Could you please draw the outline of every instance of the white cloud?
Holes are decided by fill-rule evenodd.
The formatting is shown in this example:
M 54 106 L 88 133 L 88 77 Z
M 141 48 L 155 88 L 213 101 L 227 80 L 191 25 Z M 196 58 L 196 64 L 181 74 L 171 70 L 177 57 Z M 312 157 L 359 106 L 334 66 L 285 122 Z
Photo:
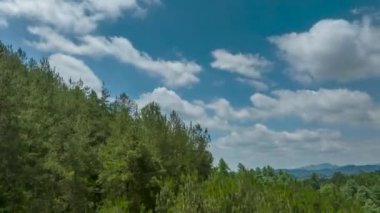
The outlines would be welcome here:
M 247 83 L 254 86 L 258 89 L 262 90 L 267 88 L 267 85 L 259 80 L 262 76 L 262 73 L 266 71 L 272 65 L 269 61 L 263 57 L 257 54 L 256 55 L 248 54 L 236 53 L 238 54 L 233 54 L 223 49 L 217 49 L 212 52 L 212 56 L 214 57 L 214 61 L 211 63 L 211 67 L 221 70 L 237 74 L 241 76 L 238 80 L 242 82 Z
M 111 0 L 107 1 L 99 0 L 80 0 L 76 1 L 54 0 L 4 0 L 0 2 L 0 25 L 6 25 L 6 18 L 11 18 L 18 17 L 30 20 L 34 26 L 28 26 L 28 31 L 32 34 L 38 37 L 39 41 L 27 41 L 28 44 L 39 50 L 53 53 L 59 52 L 71 55 L 102 56 L 110 56 L 114 57 L 123 63 L 132 65 L 141 70 L 145 71 L 149 74 L 161 77 L 166 86 L 177 87 L 190 85 L 199 82 L 197 75 L 203 68 L 196 63 L 185 59 L 175 60 L 164 60 L 159 58 L 155 59 L 146 53 L 142 51 L 137 50 L 127 38 L 119 37 L 111 37 L 95 36 L 87 33 L 94 31 L 100 21 L 120 17 L 125 10 L 143 13 L 145 8 L 153 5 L 160 4 L 160 0 Z M 73 38 L 77 40 L 70 40 Z
M 0 13 L 3 18 L 24 18 L 33 21 L 35 24 L 49 26 L 57 30 L 66 32 L 82 34 L 88 33 L 96 29 L 98 22 L 106 19 L 119 17 L 123 11 L 128 10 L 138 14 L 145 10 L 140 5 L 139 0 L 78 0 L 74 1 L 58 0 L 2 0 L 0 3 Z M 157 0 L 146 0 L 143 2 L 152 3 L 157 2 Z
M 256 93 L 251 96 L 252 105 L 238 108 L 231 105 L 228 100 L 221 98 L 206 103 L 202 101 L 198 101 L 188 102 L 182 99 L 173 91 L 162 88 L 149 93 L 149 101 L 156 101 L 170 109 L 174 109 L 186 115 L 191 113 L 184 107 L 179 107 L 180 105 L 187 105 L 189 109 L 202 111 L 202 115 L 197 116 L 193 115 L 188 117 L 201 123 L 209 121 L 205 120 L 225 121 L 224 124 L 230 125 L 240 123 L 269 121 L 273 119 L 295 117 L 309 123 L 318 124 L 340 124 L 349 127 L 361 125 L 374 128 L 380 127 L 380 106 L 365 92 L 342 89 L 296 90 L 298 91 L 284 90 L 276 90 L 267 95 L 260 93 Z M 165 101 L 167 97 L 180 104 L 175 104 Z M 224 130 L 229 128 L 223 126 Z M 218 125 L 217 123 L 211 126 Z M 187 103 L 191 105 L 183 104 Z
M 261 118 L 270 118 L 284 116 L 294 116 L 299 117 L 308 122 L 334 123 L 349 124 L 374 124 L 374 119 L 369 115 L 375 110 L 380 108 L 379 106 L 375 104 L 370 96 L 366 93 L 358 91 L 353 91 L 345 89 L 337 89 L 333 90 L 325 89 L 321 89 L 316 91 L 310 90 L 300 90 L 296 91 L 284 90 L 279 90 L 272 92 L 272 96 L 257 93 L 250 97 L 254 107 L 254 117 Z
M 244 120 L 250 117 L 250 112 L 248 108 L 236 109 L 232 106 L 228 100 L 222 98 L 207 104 L 202 104 L 205 108 L 213 110 L 214 113 L 218 116 L 223 119 L 230 120 Z
M 239 77 L 238 76 L 237 81 L 238 81 L 242 83 L 244 83 L 252 86 L 257 89 L 255 90 L 261 91 L 265 91 L 269 89 L 269 86 L 265 83 L 259 80 L 245 78 Z
M 212 52 L 213 58 L 214 56 L 215 61 L 211 63 L 211 67 L 234 73 L 237 73 L 243 76 L 251 78 L 260 78 L 262 72 L 271 64 L 266 59 L 258 55 L 246 54 L 239 53 L 237 54 L 233 54 L 223 49 L 217 49 Z
M 250 127 L 242 127 L 234 130 L 222 137 L 212 142 L 210 148 L 216 160 L 222 157 L 232 166 L 236 166 L 239 162 L 252 167 L 270 165 L 276 168 L 281 168 L 298 167 L 311 164 L 316 164 L 326 162 L 330 162 L 336 164 L 359 164 L 378 163 L 378 153 L 380 149 L 378 145 L 378 140 L 374 140 L 361 138 L 360 141 L 345 137 L 340 132 L 335 130 L 319 129 L 310 130 L 308 129 L 300 129 L 292 131 L 282 131 L 274 130 L 262 124 L 257 124 Z
M 39 27 L 29 27 L 30 32 L 40 37 L 40 41 L 28 42 L 31 45 L 39 50 L 52 52 L 57 51 L 69 54 L 95 56 L 113 56 L 123 63 L 130 64 L 153 75 L 162 77 L 164 81 L 165 85 L 172 87 L 179 87 L 197 83 L 199 80 L 196 75 L 202 70 L 202 67 L 193 61 L 188 61 L 184 59 L 177 61 L 169 61 L 161 59 L 154 59 L 146 53 L 138 50 L 134 46 L 127 38 L 119 37 L 114 37 L 108 38 L 101 36 L 95 36 L 89 35 L 78 37 L 79 43 L 77 44 L 57 33 L 53 30 L 49 28 Z
M 252 105 L 238 108 L 231 105 L 228 100 L 221 98 L 206 103 L 202 101 L 197 101 L 189 102 L 180 98 L 175 92 L 165 88 L 161 88 L 141 96 L 140 99 L 145 100 L 144 104 L 151 101 L 155 101 L 161 104 L 168 109 L 173 109 L 185 115 L 188 120 L 195 120 L 202 123 L 208 119 L 211 120 L 217 118 L 216 121 L 225 121 L 224 124 L 230 125 L 240 123 L 269 121 L 273 119 L 295 117 L 309 123 L 318 124 L 339 124 L 351 127 L 361 125 L 368 127 L 380 127 L 380 106 L 365 92 L 342 89 L 299 90 L 295 91 L 287 90 L 277 90 L 272 92 L 268 95 L 260 93 L 256 93 L 251 96 Z M 202 113 L 196 115 L 190 111 L 195 110 Z M 211 126 L 218 125 L 217 123 Z
M 329 19 L 322 20 L 315 24 L 309 31 L 300 33 L 291 33 L 279 36 L 270 37 L 269 40 L 278 47 L 283 58 L 289 63 L 292 77 L 297 80 L 303 83 L 310 83 L 316 81 L 337 81 L 344 82 L 368 78 L 375 76 L 380 76 L 380 28 L 371 24 L 370 19 L 365 19 L 360 22 L 350 22 L 343 20 L 336 20 Z
M 8 27 L 8 22 L 4 19 L 0 17 L 0 28 L 4 27 Z
M 263 166 L 270 165 L 276 168 L 281 168 L 298 167 L 306 165 L 328 162 L 339 165 L 352 164 L 374 164 L 378 163 L 378 154 L 380 150 L 378 138 L 369 139 L 361 136 L 360 140 L 351 138 L 335 130 L 328 129 L 298 129 L 291 131 L 280 131 L 272 129 L 262 124 L 256 124 L 249 127 L 244 127 L 236 128 L 224 136 L 212 141 L 210 148 L 216 160 L 223 157 L 233 168 L 240 162 L 251 167 Z
M 238 108 L 231 105 L 228 100 L 221 98 L 215 100 L 207 103 L 200 101 L 194 102 L 199 106 L 211 111 L 211 113 L 220 119 L 228 121 L 230 123 L 238 122 L 242 123 L 267 121 L 273 119 L 295 117 L 309 123 L 320 124 L 341 124 L 347 126 L 352 126 L 363 125 L 377 128 L 380 127 L 380 105 L 373 100 L 370 95 L 364 92 L 345 89 L 320 89 L 318 90 L 299 90 L 295 91 L 287 90 L 277 90 L 273 91 L 269 94 L 256 93 L 251 96 L 252 105 Z
M 187 118 L 193 118 L 205 116 L 205 112 L 202 107 L 184 100 L 173 91 L 163 87 L 155 88 L 151 93 L 145 93 L 141 95 L 137 102 L 140 107 L 145 105 L 151 102 L 155 102 L 160 103 L 161 107 L 166 113 L 170 113 L 171 110 L 177 110 L 183 116 Z
M 368 95 L 361 92 L 345 90 L 326 90 L 312 91 L 306 90 L 294 91 L 275 91 L 272 96 L 257 95 L 252 98 L 255 105 L 237 109 L 224 99 L 218 99 L 209 103 L 201 101 L 187 101 L 173 91 L 166 88 L 160 87 L 148 93 L 142 94 L 137 101 L 140 108 L 153 101 L 159 103 L 164 113 L 168 114 L 173 110 L 177 111 L 186 122 L 197 122 L 210 130 L 213 137 L 210 148 L 216 160 L 222 157 L 233 167 L 240 161 L 249 166 L 258 166 L 271 165 L 277 167 L 302 166 L 308 164 L 319 163 L 328 161 L 334 163 L 367 163 L 376 161 L 375 154 L 379 149 L 376 145 L 379 141 L 364 139 L 360 141 L 350 139 L 336 130 L 317 127 L 313 129 L 297 129 L 290 131 L 275 130 L 256 122 L 261 118 L 265 120 L 270 118 L 291 115 L 320 122 L 336 122 L 341 123 L 360 122 L 355 120 L 356 116 L 350 117 L 343 117 L 350 113 L 346 112 L 335 116 L 345 109 L 351 110 L 356 109 L 355 115 L 360 111 L 367 116 L 369 110 L 373 120 L 380 117 L 380 110 L 369 109 L 374 104 Z M 244 120 L 249 123 L 239 123 Z M 296 110 L 300 112 L 299 116 Z
M 200 101 L 189 102 L 189 101 L 183 99 L 179 96 L 173 91 L 163 87 L 155 88 L 152 92 L 142 94 L 136 101 L 139 107 L 141 108 L 147 104 L 153 102 L 160 104 L 160 106 L 164 113 L 170 114 L 173 109 L 180 114 L 183 119 L 187 122 L 193 122 L 202 124 L 202 126 L 215 131 L 226 131 L 229 127 L 228 121 L 220 118 L 216 116 L 212 116 L 207 113 L 206 109 Z
M 317 130 L 297 130 L 293 132 L 272 130 L 262 124 L 257 124 L 247 128 L 243 127 L 231 132 L 227 135 L 217 140 L 217 144 L 220 146 L 235 148 L 239 146 L 247 148 L 253 148 L 257 151 L 266 151 L 270 150 L 272 152 L 278 151 L 287 152 L 292 152 L 296 150 L 305 150 L 315 152 L 326 152 L 335 151 L 343 149 L 341 142 L 341 137 L 340 132 L 321 129 Z
M 89 67 L 82 61 L 74 57 L 58 53 L 59 54 L 54 54 L 49 57 L 49 63 L 62 78 L 65 83 L 68 84 L 70 79 L 74 82 L 78 82 L 79 80 L 83 81 L 84 85 L 90 88 L 96 92 L 99 97 L 100 97 L 102 89 L 102 83 Z

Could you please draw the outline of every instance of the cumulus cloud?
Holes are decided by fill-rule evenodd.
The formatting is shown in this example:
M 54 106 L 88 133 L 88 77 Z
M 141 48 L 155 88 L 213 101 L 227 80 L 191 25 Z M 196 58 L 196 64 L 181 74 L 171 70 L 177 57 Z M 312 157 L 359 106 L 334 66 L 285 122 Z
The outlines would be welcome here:
M 316 124 L 341 124 L 347 126 L 351 126 L 364 125 L 374 127 L 380 127 L 380 105 L 373 100 L 370 95 L 364 92 L 345 89 L 321 89 L 317 90 L 275 90 L 268 94 L 258 93 L 253 94 L 250 98 L 252 105 L 248 105 L 240 108 L 233 106 L 228 100 L 221 98 L 209 102 L 195 101 L 194 104 L 207 110 L 213 115 L 217 116 L 219 119 L 228 121 L 228 123 L 241 122 L 239 123 L 270 121 L 274 119 L 294 117 L 300 119 L 305 122 Z
M 56 0 L 2 0 L 0 3 L 0 15 L 3 19 L 8 18 L 23 18 L 31 20 L 40 25 L 44 25 L 49 26 L 57 30 L 66 32 L 82 34 L 88 33 L 96 29 L 98 22 L 106 19 L 119 17 L 126 10 L 141 14 L 145 10 L 141 6 L 141 2 L 137 0 L 109 0 L 105 1 L 101 0 L 80 0 L 76 1 Z M 157 0 L 144 0 L 145 5 L 151 5 L 160 2 Z
M 348 138 L 338 130 L 315 127 L 311 129 L 299 129 L 291 127 L 295 130 L 288 131 L 272 129 L 260 121 L 283 116 L 298 116 L 306 121 L 321 123 L 338 123 L 365 122 L 357 119 L 364 116 L 367 122 L 373 122 L 380 117 L 380 108 L 376 105 L 368 94 L 361 92 L 342 89 L 338 90 L 332 90 L 322 89 L 317 91 L 307 90 L 291 91 L 287 90 L 275 91 L 270 95 L 256 94 L 252 96 L 253 105 L 242 108 L 234 108 L 228 100 L 221 98 L 207 103 L 199 100 L 190 101 L 183 98 L 175 92 L 163 87 L 159 87 L 150 92 L 143 94 L 136 100 L 140 108 L 151 102 L 159 103 L 164 113 L 168 114 L 173 110 L 178 111 L 185 121 L 198 123 L 212 131 L 213 140 L 209 147 L 216 159 L 223 157 L 233 166 L 240 162 L 252 166 L 263 166 L 269 164 L 276 167 L 298 166 L 329 161 L 333 163 L 344 163 L 356 156 L 356 162 L 376 162 L 373 154 L 380 150 L 376 148 L 372 149 L 368 148 L 376 146 L 379 141 L 364 139 L 360 141 L 352 140 Z M 244 119 L 248 123 L 241 123 Z M 373 153 L 368 155 L 365 153 Z
M 152 93 L 147 93 L 140 97 L 140 103 L 145 103 L 155 101 L 170 109 L 174 109 L 185 115 L 192 120 L 202 121 L 216 119 L 216 121 L 225 121 L 224 124 L 230 124 L 269 121 L 280 118 L 286 118 L 293 117 L 298 118 L 305 122 L 316 124 L 341 124 L 347 126 L 353 126 L 362 125 L 374 127 L 380 127 L 380 106 L 367 93 L 359 91 L 354 91 L 346 89 L 299 90 L 295 91 L 287 90 L 277 90 L 273 91 L 269 94 L 255 93 L 250 98 L 252 105 L 236 108 L 228 100 L 221 98 L 208 102 L 199 101 L 199 100 L 191 102 L 184 100 L 173 91 L 163 88 L 155 89 Z M 200 113 L 197 116 L 190 111 L 195 110 Z M 145 102 L 141 102 L 141 100 L 146 100 Z
M 173 91 L 163 87 L 155 88 L 151 93 L 145 93 L 141 95 L 137 102 L 140 107 L 144 106 L 152 102 L 160 103 L 163 110 L 166 112 L 170 113 L 171 110 L 177 110 L 183 116 L 187 118 L 193 118 L 205 116 L 205 111 L 201 106 L 191 103 L 188 101 L 184 100 Z
M 352 124 L 374 124 L 375 120 L 370 115 L 374 110 L 379 109 L 379 106 L 375 104 L 371 97 L 367 93 L 359 91 L 353 91 L 345 89 L 321 89 L 316 91 L 310 90 L 297 90 L 299 91 L 282 90 L 272 91 L 271 96 L 258 93 L 251 96 L 251 100 L 254 106 L 254 116 L 258 118 L 270 118 L 282 116 L 295 116 L 309 122 Z
M 326 152 L 340 150 L 344 148 L 341 143 L 341 137 L 340 132 L 321 129 L 315 130 L 305 130 L 303 129 L 292 132 L 284 131 L 278 131 L 272 130 L 262 124 L 255 124 L 254 126 L 246 128 L 243 127 L 231 132 L 227 135 L 217 140 L 218 146 L 232 147 L 241 146 L 247 148 L 254 148 L 258 151 L 292 151 L 295 149 L 300 150 L 306 150 L 316 152 Z
M 66 84 L 69 84 L 70 78 L 74 82 L 83 81 L 84 85 L 95 91 L 100 98 L 102 87 L 102 83 L 99 79 L 89 67 L 82 61 L 74 57 L 58 53 L 50 56 L 49 61 L 50 64 L 60 76 Z
M 339 152 L 340 155 L 347 150 L 349 150 L 349 144 L 346 144 L 339 131 L 320 129 L 312 130 L 302 129 L 291 131 L 279 131 L 271 129 L 262 124 L 258 123 L 248 127 L 242 127 L 232 130 L 221 137 L 212 142 L 210 148 L 217 160 L 222 157 L 229 162 L 231 166 L 236 166 L 240 161 L 247 165 L 258 166 L 263 166 L 270 165 L 278 168 L 291 166 L 299 166 L 314 162 L 318 163 L 325 162 L 326 157 L 336 156 Z
M 336 164 L 359 164 L 378 163 L 378 159 L 377 154 L 380 150 L 377 139 L 369 139 L 361 138 L 360 141 L 346 137 L 340 132 L 335 130 L 319 129 L 301 129 L 290 131 L 281 131 L 272 129 L 262 124 L 256 124 L 249 127 L 237 129 L 213 141 L 210 148 L 216 159 L 223 157 L 231 166 L 235 166 L 240 162 L 254 167 L 270 165 L 276 168 L 281 168 L 298 167 L 310 164 L 317 164 L 323 162 L 330 162 Z
M 273 91 L 269 94 L 255 93 L 249 98 L 253 104 L 238 108 L 232 105 L 228 100 L 221 98 L 209 102 L 197 101 L 189 102 L 181 98 L 173 91 L 163 88 L 154 90 L 152 93 L 147 93 L 139 98 L 146 101 L 144 103 L 155 101 L 161 104 L 168 109 L 173 109 L 185 115 L 188 120 L 196 121 L 201 123 L 213 121 L 211 127 L 224 127 L 219 129 L 228 129 L 233 125 L 254 122 L 272 121 L 281 118 L 298 118 L 305 122 L 320 125 L 325 124 L 334 125 L 339 124 L 348 127 L 363 125 L 367 127 L 376 128 L 380 127 L 380 105 L 373 100 L 370 95 L 364 92 L 344 89 L 295 90 L 277 90 Z M 189 110 L 196 110 L 200 112 L 197 116 Z M 173 102 L 167 101 L 168 98 Z
M 165 114 L 169 114 L 173 110 L 179 113 L 186 122 L 193 122 L 203 124 L 201 125 L 205 127 L 217 131 L 226 131 L 229 127 L 228 121 L 220 118 L 217 116 L 213 116 L 208 114 L 206 109 L 201 101 L 195 101 L 191 102 L 186 100 L 182 98 L 177 94 L 175 92 L 164 87 L 159 87 L 150 92 L 143 94 L 136 100 L 140 108 L 144 106 L 149 103 L 154 102 L 160 104 L 161 108 Z
M 255 88 L 259 91 L 265 91 L 269 89 L 269 86 L 264 82 L 260 80 L 246 78 L 240 77 L 238 77 L 237 80 L 238 81 L 242 83 L 244 83 L 250 85 Z
M 217 49 L 212 52 L 213 58 L 214 56 L 215 61 L 211 63 L 211 67 L 223 70 L 234 73 L 237 73 L 243 76 L 253 78 L 260 78 L 263 71 L 265 69 L 269 66 L 270 62 L 264 58 L 258 55 L 246 54 L 237 53 L 239 54 L 233 54 L 223 49 Z
M 269 68 L 271 64 L 268 60 L 261 56 L 257 54 L 256 55 L 250 54 L 243 54 L 241 53 L 233 54 L 223 49 L 217 49 L 212 52 L 212 56 L 214 57 L 214 61 L 211 63 L 211 67 L 221 70 L 229 72 L 238 74 L 240 76 L 238 80 L 245 83 L 248 83 L 253 86 L 260 90 L 267 89 L 267 85 L 260 81 L 263 72 L 265 72 Z
M 29 44 L 39 50 L 52 52 L 57 51 L 68 54 L 94 56 L 112 56 L 118 59 L 120 62 L 133 65 L 139 69 L 145 71 L 149 74 L 163 78 L 165 85 L 172 87 L 177 87 L 189 85 L 196 83 L 200 80 L 196 75 L 202 70 L 202 67 L 193 61 L 188 61 L 184 59 L 176 61 L 171 61 L 160 59 L 154 59 L 146 53 L 136 49 L 128 39 L 123 37 L 111 37 L 95 36 L 89 35 L 78 37 L 79 42 L 75 43 L 49 28 L 43 27 L 29 27 L 28 30 L 33 34 L 39 36 L 40 40 L 38 41 L 28 41 Z
M 371 20 L 367 18 L 362 21 L 350 22 L 343 20 L 328 19 L 319 21 L 306 32 L 296 33 L 291 33 L 279 36 L 270 37 L 269 41 L 276 45 L 280 52 L 282 57 L 289 63 L 291 76 L 299 82 L 306 83 L 325 81 L 334 81 L 345 82 L 380 76 L 380 27 L 371 24 Z
M 145 8 L 155 5 L 160 4 L 160 0 L 111 0 L 107 1 L 99 0 L 80 0 L 76 1 L 56 0 L 38 0 L 34 1 L 24 0 L 4 0 L 0 2 L 0 26 L 7 26 L 6 18 L 11 18 L 18 17 L 30 20 L 34 26 L 28 26 L 28 31 L 33 35 L 37 36 L 37 40 L 27 41 L 28 44 L 39 50 L 53 53 L 58 52 L 70 55 L 101 56 L 111 56 L 126 64 L 132 65 L 139 69 L 151 75 L 161 77 L 165 85 L 171 87 L 177 87 L 190 85 L 199 82 L 197 75 L 203 68 L 196 63 L 185 59 L 173 60 L 165 60 L 158 58 L 154 59 L 145 52 L 137 50 L 127 38 L 115 36 L 111 37 L 97 36 L 89 34 L 95 30 L 99 22 L 103 20 L 116 18 L 122 15 L 124 11 L 132 11 L 138 13 L 144 12 Z
M 148 93 L 141 95 L 137 101 L 140 107 L 144 106 L 148 103 L 153 102 L 159 103 L 164 113 L 169 114 L 173 109 L 180 113 L 186 122 L 199 122 L 203 126 L 209 128 L 213 134 L 213 140 L 210 145 L 210 149 L 213 153 L 216 159 L 223 157 L 233 166 L 240 162 L 250 166 L 263 166 L 269 164 L 276 167 L 299 166 L 310 163 L 319 163 L 329 159 L 334 163 L 338 163 L 336 155 L 342 156 L 343 162 L 356 156 L 366 162 L 375 160 L 362 153 L 366 153 L 369 149 L 364 149 L 358 153 L 351 150 L 357 150 L 358 142 L 356 141 L 352 142 L 343 137 L 340 131 L 332 130 L 328 130 L 323 128 L 309 129 L 297 129 L 290 131 L 275 130 L 253 120 L 248 126 L 234 121 L 235 120 L 243 119 L 247 116 L 252 116 L 253 107 L 249 107 L 241 109 L 235 109 L 226 99 L 219 99 L 209 103 L 205 103 L 201 101 L 189 101 L 183 98 L 173 91 L 166 88 L 160 87 Z M 370 141 L 367 146 L 372 146 L 377 142 Z M 262 103 L 261 108 L 270 104 L 266 103 Z
M 229 120 L 245 120 L 250 117 L 251 113 L 249 109 L 248 108 L 236 109 L 232 106 L 228 100 L 221 98 L 207 104 L 203 103 L 203 105 L 205 108 L 213 110 L 214 113 L 218 116 L 224 119 Z

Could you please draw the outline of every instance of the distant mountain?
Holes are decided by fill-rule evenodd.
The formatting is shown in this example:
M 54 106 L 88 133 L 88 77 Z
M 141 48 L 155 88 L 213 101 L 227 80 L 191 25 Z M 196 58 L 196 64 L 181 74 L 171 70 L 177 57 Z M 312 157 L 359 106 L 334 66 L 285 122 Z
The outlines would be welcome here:
M 324 164 L 312 165 L 311 165 L 299 168 L 299 169 L 311 171 L 316 171 L 320 170 L 333 169 L 339 168 L 339 166 L 330 164 L 331 163 L 322 163 Z
M 294 169 L 280 169 L 282 170 L 296 177 L 296 178 L 303 179 L 308 178 L 314 173 L 318 174 L 320 177 L 327 178 L 331 177 L 335 172 L 341 172 L 342 174 L 349 175 L 353 175 L 355 174 L 371 172 L 380 171 L 380 164 L 374 165 L 350 165 L 340 166 L 334 165 L 327 163 L 322 163 L 324 164 L 312 165 Z

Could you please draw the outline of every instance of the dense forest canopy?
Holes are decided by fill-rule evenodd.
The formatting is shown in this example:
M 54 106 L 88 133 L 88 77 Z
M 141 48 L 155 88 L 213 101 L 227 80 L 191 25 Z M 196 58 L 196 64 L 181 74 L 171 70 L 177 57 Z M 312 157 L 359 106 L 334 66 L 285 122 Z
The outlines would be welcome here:
M 185 124 L 176 112 L 166 115 L 162 113 L 158 104 L 152 103 L 141 109 L 126 94 L 122 94 L 114 101 L 108 102 L 109 92 L 104 88 L 101 97 L 79 82 L 64 83 L 49 65 L 47 60 L 36 61 L 28 58 L 21 50 L 15 51 L 0 42 L 0 212 L 256 212 L 380 212 L 380 172 L 351 176 L 347 176 L 337 173 L 330 179 L 320 179 L 316 174 L 307 180 L 300 181 L 281 171 L 277 171 L 270 167 L 250 169 L 239 163 L 237 171 L 232 171 L 222 158 L 216 167 L 212 166 L 213 158 L 207 147 L 210 141 L 209 133 L 198 124 Z

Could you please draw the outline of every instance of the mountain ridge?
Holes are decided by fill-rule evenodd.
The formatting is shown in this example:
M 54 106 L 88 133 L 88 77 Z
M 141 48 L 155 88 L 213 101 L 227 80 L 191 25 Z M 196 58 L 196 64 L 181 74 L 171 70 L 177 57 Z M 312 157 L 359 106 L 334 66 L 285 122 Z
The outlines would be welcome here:
M 326 169 L 335 169 L 339 167 L 340 166 L 329 163 L 323 163 L 319 164 L 312 164 L 310 165 L 297 168 L 295 169 L 302 169 L 310 171 L 312 171 Z
M 346 175 L 352 175 L 371 172 L 380 171 L 380 164 L 376 164 L 356 165 L 351 165 L 353 164 L 339 166 L 328 163 L 321 163 L 323 164 L 310 165 L 292 169 L 279 169 L 286 172 L 295 177 L 300 179 L 304 179 L 308 178 L 314 173 L 316 173 L 319 177 L 324 178 L 328 178 L 334 175 L 334 173 L 339 172 Z

